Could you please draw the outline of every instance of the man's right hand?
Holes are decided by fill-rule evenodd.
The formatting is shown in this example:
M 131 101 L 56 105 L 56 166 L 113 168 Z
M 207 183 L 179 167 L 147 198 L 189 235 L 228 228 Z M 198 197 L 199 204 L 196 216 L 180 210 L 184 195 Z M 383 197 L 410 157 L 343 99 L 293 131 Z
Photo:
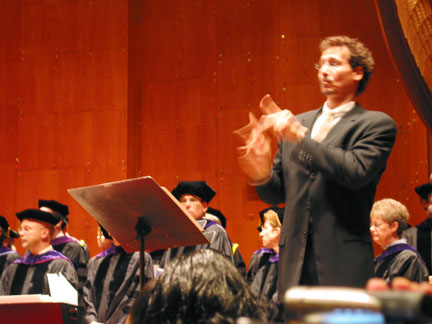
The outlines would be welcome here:
M 240 167 L 246 174 L 249 178 L 251 184 L 262 184 L 269 180 L 271 175 L 272 161 L 271 143 L 272 138 L 264 129 L 264 131 L 258 126 L 258 122 L 254 115 L 250 112 L 249 117 L 249 124 L 235 131 L 244 141 L 245 145 L 238 147 L 239 158 L 238 158 Z

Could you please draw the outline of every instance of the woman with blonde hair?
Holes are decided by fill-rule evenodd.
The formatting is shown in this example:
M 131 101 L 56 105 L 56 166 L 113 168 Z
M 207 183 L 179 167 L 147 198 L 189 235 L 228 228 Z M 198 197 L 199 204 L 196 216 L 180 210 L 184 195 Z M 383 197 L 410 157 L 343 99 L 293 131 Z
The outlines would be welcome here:
M 370 213 L 371 223 L 370 231 L 374 242 L 385 251 L 375 259 L 375 275 L 390 282 L 395 276 L 401 276 L 417 282 L 426 281 L 428 276 L 428 271 L 423 260 L 417 251 L 412 246 L 408 245 L 406 239 L 402 238 L 402 233 L 408 226 L 409 213 L 406 207 L 401 203 L 393 199 L 388 198 L 375 202 Z
M 252 291 L 258 295 L 271 300 L 276 292 L 277 287 L 279 252 L 279 242 L 281 231 L 281 226 L 283 215 L 283 208 L 271 207 L 260 212 L 261 221 L 261 225 L 258 229 L 260 232 L 259 236 L 262 242 L 262 248 L 254 252 L 250 260 L 248 272 L 246 278 L 251 285 Z

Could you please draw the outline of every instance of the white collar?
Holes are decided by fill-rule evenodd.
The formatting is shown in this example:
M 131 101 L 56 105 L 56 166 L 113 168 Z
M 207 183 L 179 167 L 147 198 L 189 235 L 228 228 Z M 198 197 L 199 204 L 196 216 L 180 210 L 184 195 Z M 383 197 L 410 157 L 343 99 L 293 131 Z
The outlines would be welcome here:
M 354 102 L 356 101 L 351 101 L 345 104 L 344 104 L 332 109 L 328 107 L 327 101 L 326 101 L 323 106 L 323 113 L 327 114 L 332 115 L 334 119 L 341 118 L 347 113 L 353 109 L 356 103 Z
M 407 240 L 405 238 L 401 238 L 401 239 L 393 241 L 390 245 L 387 246 L 387 248 L 394 245 L 401 244 L 407 244 Z

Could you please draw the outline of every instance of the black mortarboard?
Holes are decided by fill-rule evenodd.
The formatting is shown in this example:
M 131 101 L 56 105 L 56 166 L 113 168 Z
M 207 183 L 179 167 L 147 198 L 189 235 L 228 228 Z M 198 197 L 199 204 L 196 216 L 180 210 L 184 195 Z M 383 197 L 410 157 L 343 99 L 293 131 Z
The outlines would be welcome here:
M 58 213 L 62 218 L 65 223 L 68 223 L 69 220 L 67 216 L 69 212 L 68 206 L 54 200 L 44 200 L 40 199 L 39 202 L 39 208 L 43 207 L 47 207 L 51 209 L 54 213 Z
M 210 202 L 216 193 L 205 181 L 182 181 L 177 184 L 177 186 L 172 190 L 172 194 L 179 200 L 185 194 L 191 194 L 200 197 L 203 202 Z
M 428 200 L 428 197 L 429 195 L 432 191 L 432 183 L 427 183 L 425 184 L 424 184 L 415 188 L 416 193 L 422 198 L 420 199 Z
M 276 206 L 272 206 L 272 207 L 267 208 L 259 212 L 260 216 L 261 224 L 258 228 L 259 231 L 261 231 L 261 226 L 263 226 L 264 222 L 264 215 L 267 211 L 272 210 L 277 213 L 279 220 L 282 225 L 283 221 L 284 215 L 284 210 L 283 206 L 282 208 Z
M 215 216 L 220 219 L 221 224 L 223 227 L 224 229 L 226 226 L 226 218 L 222 213 L 220 210 L 215 209 L 211 207 L 208 207 L 207 212 L 208 213 Z
M 48 223 L 54 225 L 55 225 L 62 219 L 57 215 L 42 211 L 38 209 L 27 209 L 20 212 L 16 213 L 17 218 L 21 221 L 25 219 L 32 219 L 37 220 Z
M 6 218 L 5 217 L 0 215 L 0 226 L 3 230 L 3 234 L 5 237 L 18 238 L 19 236 L 19 234 L 15 231 L 11 229 L 10 230 L 9 224 Z
M 111 235 L 109 235 L 108 231 L 102 226 L 99 224 L 99 226 L 102 232 L 103 236 L 107 239 L 111 239 L 111 240 L 113 239 Z
M 0 227 L 2 228 L 4 233 L 6 233 L 7 232 L 9 228 L 9 224 L 5 217 L 0 215 Z

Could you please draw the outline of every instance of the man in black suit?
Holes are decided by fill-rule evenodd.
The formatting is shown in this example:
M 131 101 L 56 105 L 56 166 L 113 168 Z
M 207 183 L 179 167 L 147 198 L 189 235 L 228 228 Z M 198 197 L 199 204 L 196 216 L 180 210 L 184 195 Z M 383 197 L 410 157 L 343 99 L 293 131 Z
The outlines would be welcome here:
M 369 215 L 374 199 L 377 185 L 385 168 L 396 137 L 396 125 L 390 117 L 381 112 L 365 110 L 353 99 L 365 89 L 373 68 L 373 59 L 369 50 L 360 41 L 344 36 L 333 36 L 323 40 L 320 45 L 321 56 L 316 66 L 321 91 L 327 100 L 321 108 L 295 116 L 288 110 L 281 110 L 267 94 L 259 103 L 264 114 L 259 121 L 250 113 L 250 124 L 236 132 L 245 140 L 245 145 L 239 148 L 239 163 L 264 201 L 273 205 L 285 202 L 286 206 L 280 241 L 279 277 L 278 288 L 279 300 L 288 288 L 297 285 L 319 285 L 364 286 L 369 278 L 373 276 L 373 248 L 369 228 Z M 278 151 L 272 163 L 271 142 L 276 137 L 279 141 Z

